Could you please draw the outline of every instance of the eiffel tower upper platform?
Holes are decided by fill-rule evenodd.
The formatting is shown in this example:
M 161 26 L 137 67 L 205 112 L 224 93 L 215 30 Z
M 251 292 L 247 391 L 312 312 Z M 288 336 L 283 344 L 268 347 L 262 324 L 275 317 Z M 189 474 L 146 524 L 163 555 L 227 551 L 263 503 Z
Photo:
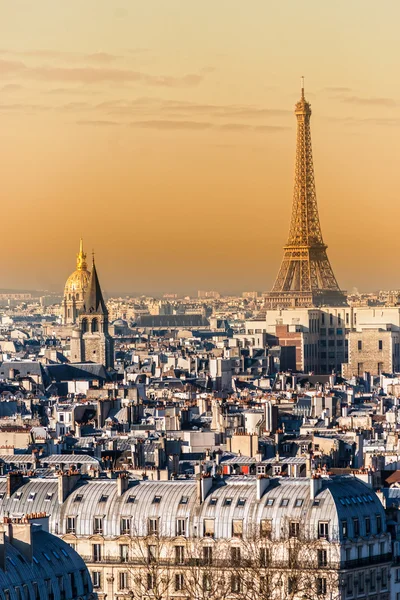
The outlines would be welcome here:
M 280 269 L 272 290 L 266 297 L 265 308 L 273 309 L 294 307 L 339 306 L 346 305 L 346 296 L 339 288 L 327 255 L 327 247 L 323 241 L 318 212 L 313 165 L 310 123 L 311 107 L 305 98 L 303 81 L 300 100 L 295 107 L 295 113 L 297 120 L 297 133 L 294 189 L 292 211 L 289 235 Z

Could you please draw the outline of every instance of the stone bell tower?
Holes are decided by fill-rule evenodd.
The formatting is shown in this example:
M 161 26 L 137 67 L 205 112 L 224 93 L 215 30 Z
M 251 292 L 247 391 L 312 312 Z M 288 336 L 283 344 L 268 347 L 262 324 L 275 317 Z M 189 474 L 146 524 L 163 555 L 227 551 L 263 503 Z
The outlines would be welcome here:
M 114 366 L 114 347 L 113 340 L 108 331 L 108 311 L 104 301 L 99 281 L 95 264 L 93 257 L 93 264 L 87 289 L 85 295 L 83 305 L 78 314 L 78 324 L 73 332 L 71 340 L 71 362 L 90 362 L 103 364 L 106 368 L 110 368 Z

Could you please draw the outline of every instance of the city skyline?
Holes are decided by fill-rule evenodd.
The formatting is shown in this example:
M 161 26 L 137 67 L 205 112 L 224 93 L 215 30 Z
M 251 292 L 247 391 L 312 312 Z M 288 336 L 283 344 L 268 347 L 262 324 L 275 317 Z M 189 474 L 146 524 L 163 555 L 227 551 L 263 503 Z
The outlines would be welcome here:
M 257 1 L 251 14 L 238 3 L 207 4 L 182 8 L 179 2 L 157 3 L 157 11 L 136 2 L 86 2 L 77 23 L 75 4 L 56 6 L 47 1 L 36 7 L 23 0 L 12 5 L 1 1 L 0 118 L 4 142 L 0 156 L 3 166 L 3 214 L 20 216 L 17 228 L 5 227 L 2 247 L 12 248 L 0 269 L 1 288 L 62 290 L 66 276 L 72 269 L 80 235 L 96 250 L 103 286 L 108 290 L 151 292 L 217 289 L 225 292 L 248 289 L 267 290 L 272 287 L 287 234 L 291 206 L 295 149 L 294 105 L 298 97 L 302 73 L 306 76 L 306 90 L 313 109 L 313 141 L 317 196 L 324 235 L 341 289 L 366 291 L 400 288 L 400 277 L 391 269 L 398 247 L 395 233 L 380 234 L 376 224 L 400 216 L 396 194 L 396 159 L 400 145 L 392 130 L 398 123 L 399 89 L 393 77 L 397 64 L 395 25 L 400 8 L 390 1 L 383 30 L 375 29 L 376 7 L 370 2 L 339 3 L 333 16 L 326 7 L 310 1 L 305 15 L 300 7 L 277 7 Z

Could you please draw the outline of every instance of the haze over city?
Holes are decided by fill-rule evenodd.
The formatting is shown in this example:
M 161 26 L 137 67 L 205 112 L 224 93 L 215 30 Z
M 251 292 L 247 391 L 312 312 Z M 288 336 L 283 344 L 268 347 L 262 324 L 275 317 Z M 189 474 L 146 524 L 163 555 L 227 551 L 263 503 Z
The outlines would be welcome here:
M 398 2 L 386 2 L 383 7 L 371 1 L 336 2 L 334 13 L 330 4 L 310 0 L 305 4 L 253 1 L 250 6 L 238 1 L 183 3 L 176 0 L 150 2 L 87 0 L 80 2 L 0 1 L 0 109 L 3 219 L 14 224 L 3 228 L 3 256 L 0 272 L 2 288 L 60 290 L 73 267 L 81 235 L 88 251 L 95 249 L 103 286 L 108 291 L 184 292 L 204 288 L 228 292 L 246 289 L 271 289 L 287 238 L 292 200 L 296 123 L 293 110 L 300 93 L 300 75 L 305 75 L 306 96 L 312 107 L 312 135 L 318 206 L 329 257 L 341 289 L 400 288 L 400 276 L 392 267 L 400 247 L 395 227 L 400 215 L 398 198 L 399 104 Z

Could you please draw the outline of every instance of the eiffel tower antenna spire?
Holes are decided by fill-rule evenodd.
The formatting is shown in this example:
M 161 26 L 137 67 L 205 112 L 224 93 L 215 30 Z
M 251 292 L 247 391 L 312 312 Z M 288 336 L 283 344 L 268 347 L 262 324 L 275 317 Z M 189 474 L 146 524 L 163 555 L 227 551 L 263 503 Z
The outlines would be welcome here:
M 292 212 L 288 240 L 284 250 L 284 254 L 280 269 L 272 290 L 266 298 L 266 308 L 282 308 L 295 306 L 308 307 L 325 305 L 338 306 L 346 304 L 346 297 L 339 287 L 327 256 L 327 247 L 323 240 L 319 219 L 315 186 L 310 124 L 311 112 L 311 105 L 306 101 L 304 91 L 304 77 L 301 77 L 301 99 L 294 105 L 297 122 L 296 158 Z

